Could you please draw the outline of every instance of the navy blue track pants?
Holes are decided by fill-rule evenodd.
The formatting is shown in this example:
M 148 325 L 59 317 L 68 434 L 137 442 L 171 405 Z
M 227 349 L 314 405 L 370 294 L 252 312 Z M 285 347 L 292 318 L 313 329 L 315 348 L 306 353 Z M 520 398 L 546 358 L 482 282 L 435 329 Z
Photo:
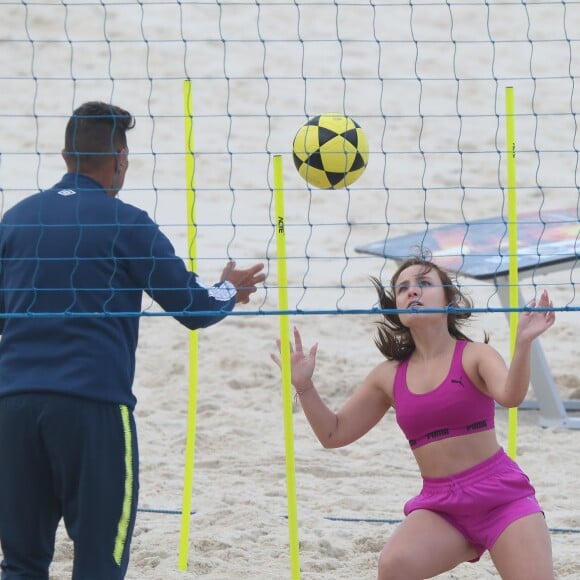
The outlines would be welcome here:
M 123 405 L 104 403 L 57 394 L 28 394 L 0 397 L 0 541 L 3 557 L 0 567 L 2 580 L 46 580 L 54 552 L 55 535 L 61 517 L 74 546 L 73 580 L 116 580 L 125 578 L 138 501 L 138 452 L 135 423 L 131 410 Z

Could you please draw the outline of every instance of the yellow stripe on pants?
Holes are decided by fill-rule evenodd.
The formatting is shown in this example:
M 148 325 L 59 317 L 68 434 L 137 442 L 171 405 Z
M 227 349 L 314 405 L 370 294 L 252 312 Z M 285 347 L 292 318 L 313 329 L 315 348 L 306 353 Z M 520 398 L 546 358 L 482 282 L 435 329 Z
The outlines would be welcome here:
M 120 519 L 118 524 L 113 555 L 115 561 L 117 565 L 121 565 L 124 549 L 127 541 L 127 537 L 130 520 L 133 497 L 133 481 L 134 477 L 133 470 L 132 434 L 130 422 L 130 413 L 128 408 L 124 405 L 120 405 L 121 418 L 123 427 L 125 447 L 124 459 L 125 467 L 125 486 L 124 497 Z

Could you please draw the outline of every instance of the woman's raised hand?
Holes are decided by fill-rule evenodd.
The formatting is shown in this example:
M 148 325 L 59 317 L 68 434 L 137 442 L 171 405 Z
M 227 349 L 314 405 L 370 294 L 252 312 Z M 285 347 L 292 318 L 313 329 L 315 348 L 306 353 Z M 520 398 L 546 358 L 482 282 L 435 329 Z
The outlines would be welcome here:
M 297 390 L 302 390 L 310 387 L 312 383 L 312 379 L 316 363 L 316 357 L 318 346 L 317 342 L 309 349 L 308 353 L 304 353 L 301 335 L 295 326 L 293 330 L 294 336 L 294 345 L 290 343 L 290 353 L 292 383 Z M 281 368 L 281 362 L 279 354 L 270 354 L 272 360 Z M 279 338 L 276 342 L 278 349 L 280 353 L 280 342 Z
M 555 323 L 555 312 L 552 310 L 541 310 L 539 311 L 529 310 L 521 313 L 519 321 L 517 337 L 519 341 L 528 341 L 530 342 L 547 330 Z M 544 290 L 538 300 L 533 300 L 529 305 L 530 308 L 549 308 L 554 307 L 550 299 L 547 290 Z

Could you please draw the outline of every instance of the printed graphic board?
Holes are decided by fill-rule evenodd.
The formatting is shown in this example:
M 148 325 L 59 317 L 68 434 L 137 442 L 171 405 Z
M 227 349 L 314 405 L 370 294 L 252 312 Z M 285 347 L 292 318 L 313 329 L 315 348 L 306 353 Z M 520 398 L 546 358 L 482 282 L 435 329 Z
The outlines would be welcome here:
M 464 223 L 458 223 L 428 228 L 424 231 L 382 240 L 354 248 L 357 252 L 370 254 L 401 261 L 409 257 L 429 253 L 437 263 L 451 271 L 482 280 L 507 275 L 509 271 L 508 222 L 501 216 Z M 579 259 L 580 255 L 580 220 L 576 209 L 560 210 L 519 214 L 517 226 L 519 272 Z

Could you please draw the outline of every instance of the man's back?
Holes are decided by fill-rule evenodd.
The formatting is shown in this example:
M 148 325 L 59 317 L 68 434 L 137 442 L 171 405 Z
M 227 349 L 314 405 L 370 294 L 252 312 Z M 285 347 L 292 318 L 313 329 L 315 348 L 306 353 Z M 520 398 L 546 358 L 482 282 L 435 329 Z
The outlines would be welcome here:
M 230 295 L 213 297 L 175 254 L 171 244 L 145 212 L 108 195 L 98 183 L 85 176 L 69 173 L 54 187 L 25 199 L 6 213 L 0 227 L 0 308 L 10 316 L 4 319 L 0 344 L 0 394 L 43 391 L 59 392 L 134 406 L 135 402 L 131 389 L 133 378 L 143 289 L 170 312 L 212 310 L 213 316 L 188 316 L 179 320 L 193 328 L 209 325 L 222 318 L 235 304 Z
M 131 267 L 131 261 L 152 257 L 123 254 L 139 245 L 134 233 L 136 227 L 155 229 L 154 225 L 143 222 L 143 212 L 109 196 L 93 181 L 82 176 L 69 175 L 55 187 L 27 198 L 6 213 L 0 231 L 2 265 L 1 278 L 4 311 L 15 316 L 5 319 L 0 349 L 0 393 L 45 390 L 69 393 L 134 405 L 130 389 L 134 373 L 134 356 L 137 340 L 142 291 Z M 138 239 L 150 237 L 141 228 Z M 129 316 L 110 316 L 125 311 Z

